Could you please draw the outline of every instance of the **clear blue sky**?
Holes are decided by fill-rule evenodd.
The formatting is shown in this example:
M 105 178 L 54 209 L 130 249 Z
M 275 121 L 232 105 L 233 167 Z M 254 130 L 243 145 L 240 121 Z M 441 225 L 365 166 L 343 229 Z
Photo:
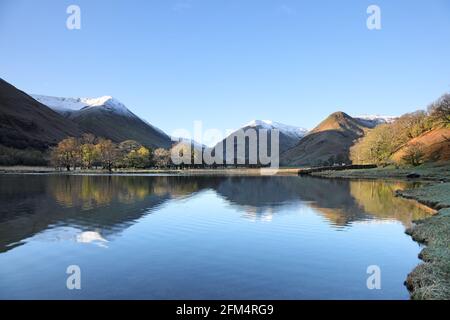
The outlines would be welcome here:
M 342 110 L 354 115 L 365 114 L 397 115 L 423 107 L 450 89 L 450 0 L 421 1 L 335 0 L 324 1 L 216 0 L 106 1 L 94 0 L 44 1 L 0 0 L 0 76 L 26 92 L 67 97 L 112 95 L 123 102 L 135 113 L 169 133 L 178 128 L 192 129 L 194 120 L 202 120 L 206 128 L 236 128 L 253 119 L 270 119 L 288 124 L 311 128 L 331 112 Z M 381 7 L 382 30 L 372 32 L 366 28 L 367 8 L 371 3 Z M 75 3 L 81 7 L 81 30 L 67 30 L 66 25 L 66 7 Z

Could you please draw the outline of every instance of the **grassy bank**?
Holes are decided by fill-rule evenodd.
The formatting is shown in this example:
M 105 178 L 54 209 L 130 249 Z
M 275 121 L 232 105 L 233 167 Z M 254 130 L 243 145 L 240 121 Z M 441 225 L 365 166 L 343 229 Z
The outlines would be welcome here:
M 415 167 L 394 167 L 396 166 L 381 167 L 373 169 L 361 169 L 338 171 L 326 171 L 311 173 L 312 176 L 315 176 L 331 178 L 353 178 L 376 179 L 384 179 L 388 178 L 397 179 L 407 179 L 408 175 L 412 174 L 416 174 L 420 175 L 420 180 L 429 181 L 450 181 L 450 163 L 433 164 L 426 164 Z
M 418 179 L 425 181 L 434 181 L 435 183 L 416 189 L 396 192 L 398 196 L 413 199 L 434 209 L 439 210 L 437 214 L 424 220 L 415 221 L 414 226 L 406 230 L 407 234 L 411 235 L 414 240 L 426 246 L 418 256 L 424 261 L 407 276 L 406 285 L 411 294 L 411 299 L 450 299 L 450 182 L 450 163 L 443 164 L 430 164 L 417 167 L 410 167 L 402 168 L 390 167 L 371 169 L 317 172 L 310 175 L 329 178 L 349 178 L 382 179 L 390 178 L 395 179 L 407 179 L 407 176 L 413 173 L 419 175 Z
M 411 293 L 412 299 L 450 299 L 450 183 L 442 183 L 413 190 L 409 190 L 398 192 L 398 194 L 404 197 L 414 199 L 433 208 L 439 209 L 438 214 L 426 219 L 416 221 L 414 226 L 406 231 L 415 241 L 427 245 L 420 254 L 420 257 L 424 262 L 415 268 L 407 277 L 406 284 Z

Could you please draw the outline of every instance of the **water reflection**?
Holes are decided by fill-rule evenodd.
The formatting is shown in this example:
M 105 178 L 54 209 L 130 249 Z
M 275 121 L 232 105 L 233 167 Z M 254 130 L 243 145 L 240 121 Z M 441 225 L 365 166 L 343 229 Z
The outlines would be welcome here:
M 392 196 L 395 190 L 414 186 L 401 182 L 328 180 L 323 179 L 292 177 L 197 177 L 175 176 L 76 176 L 2 175 L 0 179 L 0 252 L 10 250 L 43 230 L 52 229 L 57 225 L 59 231 L 81 243 L 93 243 L 106 247 L 109 240 L 145 215 L 159 208 L 168 202 L 188 198 L 198 193 L 212 190 L 232 207 L 243 212 L 243 218 L 270 222 L 275 214 L 292 214 L 294 208 L 305 205 L 312 208 L 332 225 L 338 228 L 346 227 L 357 221 L 366 221 L 374 219 L 398 220 L 408 227 L 412 220 L 421 218 L 430 213 L 423 208 L 410 201 Z

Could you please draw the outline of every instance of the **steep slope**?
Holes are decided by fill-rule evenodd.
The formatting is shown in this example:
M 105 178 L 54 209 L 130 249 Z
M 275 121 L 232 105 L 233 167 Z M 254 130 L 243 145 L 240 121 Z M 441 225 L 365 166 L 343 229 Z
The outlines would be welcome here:
M 405 146 L 392 155 L 392 160 L 399 163 L 403 162 L 403 157 L 407 154 L 409 147 L 418 144 L 421 146 L 423 154 L 423 160 L 432 162 L 439 161 L 446 161 L 450 160 L 450 128 L 442 128 L 440 129 L 436 129 L 425 133 L 420 136 L 410 140 Z
M 248 128 L 252 128 L 258 131 L 261 129 L 270 130 L 279 130 L 280 146 L 280 152 L 283 152 L 292 147 L 296 145 L 302 137 L 303 137 L 307 134 L 308 130 L 303 128 L 287 125 L 269 120 L 253 120 L 242 128 L 245 130 Z
M 26 148 L 28 147 L 43 150 L 68 136 L 78 136 L 82 134 L 82 130 L 72 121 L 62 116 L 5 81 L 0 78 L 0 144 L 10 147 L 17 148 Z
M 143 120 L 130 111 L 124 104 L 110 96 L 105 96 L 97 98 L 63 98 L 34 95 L 35 98 L 79 125 L 84 130 L 92 133 L 97 136 L 107 138 L 117 142 L 121 142 L 127 140 L 134 140 L 152 148 L 169 148 L 172 144 L 171 138 L 162 131 Z
M 349 151 L 355 140 L 362 136 L 367 128 L 371 128 L 367 124 L 355 119 L 343 112 L 337 112 L 332 114 L 323 121 L 303 138 L 300 141 L 297 145 L 281 154 L 280 161 L 281 165 L 290 166 L 306 166 L 328 164 L 340 162 L 349 162 Z
M 231 134 L 220 142 L 216 144 L 213 149 L 217 149 L 220 144 L 223 144 L 223 156 L 226 160 L 227 138 L 234 136 L 239 132 L 251 135 L 249 130 L 255 130 L 257 141 L 257 150 L 259 150 L 260 144 L 260 134 L 262 134 L 262 130 L 266 130 L 268 152 L 271 153 L 270 144 L 270 134 L 272 130 L 278 130 L 279 134 L 279 150 L 280 154 L 296 145 L 307 132 L 307 130 L 302 128 L 283 124 L 269 120 L 253 120 Z M 245 143 L 245 151 L 246 149 L 245 160 L 247 164 L 249 155 L 249 144 L 250 138 Z M 237 146 L 237 140 L 234 141 L 235 158 L 236 160 Z

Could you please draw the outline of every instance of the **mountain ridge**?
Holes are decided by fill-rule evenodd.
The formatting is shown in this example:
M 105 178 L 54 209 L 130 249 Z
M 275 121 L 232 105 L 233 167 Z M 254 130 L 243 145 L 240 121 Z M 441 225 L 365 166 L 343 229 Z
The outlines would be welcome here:
M 294 166 L 331 165 L 335 163 L 350 163 L 350 148 L 356 140 L 364 135 L 366 130 L 370 129 L 370 126 L 350 116 L 346 112 L 338 111 L 331 114 L 313 129 L 292 148 L 280 154 L 280 164 L 286 166 Z
M 136 115 L 121 102 L 112 96 L 102 96 L 95 98 L 70 98 L 56 97 L 41 95 L 32 95 L 39 101 L 45 104 L 50 108 L 77 124 L 80 128 L 97 136 L 106 138 L 116 142 L 121 142 L 127 140 L 134 140 L 152 148 L 169 148 L 172 144 L 172 139 L 164 132 Z

